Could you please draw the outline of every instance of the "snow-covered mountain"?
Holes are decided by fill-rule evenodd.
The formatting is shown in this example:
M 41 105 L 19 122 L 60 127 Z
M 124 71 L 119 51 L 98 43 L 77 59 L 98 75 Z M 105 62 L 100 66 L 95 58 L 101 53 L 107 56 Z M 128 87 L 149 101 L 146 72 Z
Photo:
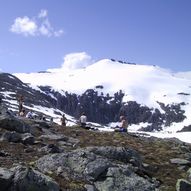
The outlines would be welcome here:
M 44 72 L 25 74 L 27 73 L 18 73 L 14 75 L 34 89 L 43 93 L 51 97 L 55 102 L 54 106 L 58 109 L 76 118 L 83 109 L 89 116 L 90 121 L 112 125 L 112 122 L 116 122 L 121 113 L 127 116 L 129 123 L 129 130 L 134 131 L 138 130 L 168 132 L 171 136 L 178 131 L 185 129 L 191 129 L 191 85 L 190 72 L 185 73 L 172 73 L 171 71 L 152 65 L 141 65 L 113 60 L 105 59 L 90 64 L 86 64 L 85 67 L 70 67 L 70 65 L 65 65 L 61 68 L 55 69 L 49 69 Z

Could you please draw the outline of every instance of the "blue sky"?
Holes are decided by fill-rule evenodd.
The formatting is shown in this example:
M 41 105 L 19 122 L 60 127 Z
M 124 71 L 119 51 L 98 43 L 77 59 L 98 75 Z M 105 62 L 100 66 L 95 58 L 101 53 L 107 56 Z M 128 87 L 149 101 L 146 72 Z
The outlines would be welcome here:
M 189 0 L 55 0 L 5 0 L 7 1 L 0 0 L 0 69 L 4 72 L 14 73 L 17 72 L 31 72 L 42 71 L 51 68 L 59 68 L 63 63 L 64 57 L 69 54 L 82 52 L 88 57 L 95 61 L 106 58 L 111 58 L 139 64 L 157 65 L 161 67 L 175 71 L 191 71 L 191 1 Z

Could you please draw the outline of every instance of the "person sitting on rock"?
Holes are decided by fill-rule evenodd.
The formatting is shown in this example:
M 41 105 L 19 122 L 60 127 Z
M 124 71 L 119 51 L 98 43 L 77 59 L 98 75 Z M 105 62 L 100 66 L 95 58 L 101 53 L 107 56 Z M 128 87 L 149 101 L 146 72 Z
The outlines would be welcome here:
M 128 123 L 125 117 L 126 116 L 120 116 L 120 121 L 119 126 L 116 127 L 115 131 L 120 132 L 127 132 Z
M 31 109 L 26 115 L 27 118 L 32 119 L 33 119 L 33 113 Z
M 19 114 L 19 116 L 24 117 L 25 115 L 25 110 L 23 108 L 22 110 Z

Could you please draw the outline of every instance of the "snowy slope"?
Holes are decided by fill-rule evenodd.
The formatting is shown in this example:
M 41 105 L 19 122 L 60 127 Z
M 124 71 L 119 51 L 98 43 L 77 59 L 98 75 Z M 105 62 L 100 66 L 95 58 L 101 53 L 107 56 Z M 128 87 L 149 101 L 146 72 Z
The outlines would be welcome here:
M 120 90 L 121 90 L 126 94 L 123 98 L 123 102 L 131 101 L 135 101 L 140 104 L 148 106 L 150 108 L 158 108 L 162 113 L 163 111 L 157 102 L 161 102 L 166 105 L 169 104 L 185 102 L 187 105 L 182 106 L 187 117 L 182 123 L 175 123 L 164 129 L 164 132 L 170 132 L 174 133 L 179 130 L 181 130 L 184 125 L 191 125 L 191 84 L 190 71 L 183 79 L 184 73 L 175 74 L 170 71 L 164 69 L 157 66 L 145 65 L 139 65 L 123 63 L 106 59 L 89 64 L 86 63 L 86 67 L 71 67 L 67 62 L 67 66 L 63 64 L 63 68 L 49 69 L 43 73 L 29 73 L 31 74 L 19 73 L 13 75 L 17 76 L 22 81 L 26 83 L 30 83 L 33 88 L 41 85 L 45 86 L 47 85 L 58 91 L 62 90 L 78 94 L 81 94 L 88 89 L 95 89 L 96 86 L 102 85 L 104 89 L 98 90 L 105 94 L 109 93 L 111 95 Z M 133 131 L 137 127 L 133 126 L 129 128 Z
M 185 101 L 185 96 L 181 95 L 177 96 L 178 93 L 191 93 L 191 80 L 178 77 L 176 77 L 170 72 L 161 68 L 154 66 L 140 65 L 122 64 L 118 62 L 114 62 L 110 60 L 105 59 L 88 66 L 85 68 L 69 70 L 71 69 L 49 69 L 47 73 L 13 74 L 24 82 L 32 84 L 33 86 L 44 85 L 52 86 L 56 90 L 62 90 L 79 94 L 83 93 L 86 90 L 91 88 L 94 89 L 97 85 L 101 85 L 104 87 L 101 91 L 106 94 L 107 93 L 112 94 L 120 90 L 125 91 L 124 101 L 136 101 L 141 104 L 146 105 L 150 107 L 157 108 L 158 106 L 157 101 L 167 104 L 175 103 L 179 103 L 184 101 L 190 103 L 191 101 L 191 96 L 187 96 Z
M 191 71 L 187 71 L 189 72 L 179 72 L 174 75 L 177 77 L 179 77 L 185 79 L 190 79 L 191 81 Z

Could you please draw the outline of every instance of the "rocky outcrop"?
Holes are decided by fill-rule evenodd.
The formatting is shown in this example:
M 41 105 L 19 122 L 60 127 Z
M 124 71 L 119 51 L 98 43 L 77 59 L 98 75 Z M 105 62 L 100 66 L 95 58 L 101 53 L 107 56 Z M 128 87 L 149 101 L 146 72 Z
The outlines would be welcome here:
M 140 191 L 175 190 L 176 182 L 178 191 L 190 190 L 190 184 L 191 146 L 176 139 L 164 139 L 139 137 L 138 135 L 129 133 L 103 132 L 88 130 L 76 126 L 70 127 L 62 127 L 58 125 L 34 119 L 28 120 L 29 119 L 13 116 L 8 114 L 7 109 L 3 107 L 0 114 L 0 135 L 1 139 L 0 150 L 0 190 L 15 191 L 24 190 L 28 191 L 33 190 L 43 190 L 47 191 L 68 190 L 72 191 L 81 190 L 110 191 L 133 190 Z M 1 123 L 1 120 L 6 120 L 10 123 Z M 185 176 L 187 169 L 189 173 Z M 31 131 L 26 133 L 26 129 Z M 176 180 L 181 179 L 181 181 Z
M 34 136 L 33 136 L 29 133 L 27 133 L 21 134 L 14 131 L 13 132 L 8 131 L 4 133 L 3 133 L 0 139 L 1 141 L 5 141 L 17 143 L 30 144 L 30 145 L 34 144 L 34 140 L 35 142 Z
M 45 156 L 39 159 L 36 163 L 37 168 L 44 173 L 53 172 L 51 173 L 56 173 L 65 178 L 76 180 L 76 181 L 80 179 L 85 182 L 89 182 L 95 189 L 100 191 L 131 190 L 133 189 L 137 191 L 148 191 L 146 190 L 154 191 L 157 186 L 157 181 L 153 180 L 155 179 L 148 178 L 144 172 L 140 155 L 135 151 L 131 149 L 119 147 L 87 147 L 89 148 L 80 149 L 70 152 L 63 152 L 59 154 L 54 154 Z
M 31 168 L 24 166 L 19 165 L 10 169 L 2 168 L 0 168 L 0 185 L 1 191 L 58 191 L 60 190 L 58 184 L 49 177 Z
M 190 132 L 191 130 L 191 125 L 187 125 L 189 126 L 185 126 L 179 131 L 177 132 Z
M 176 187 L 176 191 L 190 191 L 191 189 L 191 182 L 188 181 L 184 179 L 179 179 L 177 182 Z

